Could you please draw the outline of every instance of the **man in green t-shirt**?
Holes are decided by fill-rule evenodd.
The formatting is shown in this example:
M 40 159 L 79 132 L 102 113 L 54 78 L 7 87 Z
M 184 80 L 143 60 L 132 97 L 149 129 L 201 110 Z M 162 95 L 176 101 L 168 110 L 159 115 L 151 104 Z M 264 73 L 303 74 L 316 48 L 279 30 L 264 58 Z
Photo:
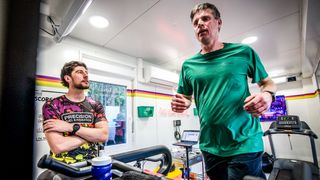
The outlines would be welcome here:
M 173 111 L 180 113 L 190 107 L 193 95 L 200 119 L 200 148 L 203 153 L 206 166 L 207 175 L 212 179 L 241 179 L 247 175 L 265 177 L 261 167 L 261 155 L 264 150 L 262 136 L 263 133 L 260 124 L 258 116 L 267 111 L 271 103 L 274 99 L 274 95 L 276 88 L 273 82 L 269 77 L 258 56 L 253 49 L 246 45 L 240 44 L 220 42 L 218 38 L 222 22 L 218 9 L 213 5 L 209 3 L 204 3 L 195 6 L 190 15 L 193 27 L 196 37 L 201 44 L 201 48 L 200 52 L 185 60 L 182 66 L 178 88 L 178 94 L 173 97 L 171 104 Z M 252 78 L 252 83 L 257 83 L 261 89 L 260 93 L 250 95 L 247 77 Z

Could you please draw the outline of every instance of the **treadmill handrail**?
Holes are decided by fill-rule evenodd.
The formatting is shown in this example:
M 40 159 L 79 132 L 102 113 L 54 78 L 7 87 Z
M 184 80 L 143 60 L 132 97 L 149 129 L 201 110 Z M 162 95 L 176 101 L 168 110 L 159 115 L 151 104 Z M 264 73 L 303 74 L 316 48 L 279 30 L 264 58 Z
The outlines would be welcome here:
M 70 165 L 59 161 L 54 159 L 46 154 L 41 157 L 42 158 L 38 161 L 37 166 L 40 168 L 53 170 L 53 171 L 72 177 L 84 177 L 90 175 L 91 175 L 91 166 L 87 166 L 87 168 L 82 168 L 74 167 Z
M 293 131 L 295 130 L 280 130 L 270 129 L 264 132 L 264 136 L 272 134 L 295 134 L 309 136 L 314 138 L 317 139 L 318 137 L 313 131 L 305 129 L 306 130 Z
M 140 169 L 136 167 L 132 166 L 120 161 L 113 159 L 112 162 L 112 169 L 116 169 L 122 171 L 133 171 L 142 173 L 144 172 Z
M 139 160 L 144 160 L 150 157 L 155 155 L 162 154 L 163 158 L 162 165 L 158 171 L 159 174 L 167 175 L 170 170 L 172 162 L 172 158 L 170 150 L 166 146 L 160 145 L 155 146 L 122 153 L 113 155 L 110 155 L 112 159 L 113 168 L 118 169 L 130 170 L 132 171 L 141 172 L 143 171 L 129 165 L 125 164 L 126 163 Z M 67 164 L 54 159 L 47 154 L 44 154 L 38 162 L 37 166 L 40 168 L 53 170 L 53 171 L 72 177 L 83 177 L 91 175 L 91 164 L 88 162 L 86 163 L 87 167 L 78 167 Z
M 155 146 L 139 149 L 122 153 L 111 155 L 110 155 L 112 159 L 113 159 L 126 163 L 135 161 L 144 160 L 149 157 L 162 154 L 163 156 L 163 162 L 162 166 L 158 171 L 158 173 L 165 175 L 169 172 L 172 164 L 172 156 L 170 151 L 166 146 L 162 145 L 158 145 L 156 146 Z
M 269 137 L 269 141 L 271 148 L 272 153 L 275 159 L 277 159 L 273 143 L 272 136 L 274 134 L 289 134 L 287 135 L 294 134 L 306 136 L 309 136 L 309 138 L 311 146 L 313 161 L 314 165 L 319 168 L 318 163 L 317 154 L 316 150 L 315 143 L 314 139 L 317 139 L 318 137 L 310 128 L 306 122 L 302 121 L 300 121 L 301 123 L 301 128 L 299 129 L 277 129 L 276 124 L 276 122 L 272 122 L 268 130 L 264 132 L 263 136 L 267 136 Z

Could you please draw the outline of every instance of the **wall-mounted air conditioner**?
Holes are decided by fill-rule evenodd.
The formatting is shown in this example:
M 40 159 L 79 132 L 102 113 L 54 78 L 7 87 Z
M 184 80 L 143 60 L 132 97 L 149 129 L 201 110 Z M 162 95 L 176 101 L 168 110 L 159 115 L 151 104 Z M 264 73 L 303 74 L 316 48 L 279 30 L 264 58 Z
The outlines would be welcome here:
M 71 33 L 71 32 L 75 27 L 79 20 L 81 16 L 88 8 L 93 1 L 94 0 L 76 0 L 75 2 L 74 0 L 70 8 L 65 16 L 62 20 L 62 21 L 61 25 L 57 28 L 57 32 L 54 37 L 57 42 L 61 42 L 63 38 L 64 38 Z
M 131 64 L 122 62 L 118 62 L 114 60 L 105 58 L 105 57 L 97 55 L 97 54 L 92 55 L 84 52 L 80 52 L 81 61 L 83 61 L 87 66 L 91 73 L 96 74 L 94 75 L 106 76 L 117 77 L 132 80 L 135 78 L 136 72 L 136 66 L 135 66 Z
M 144 77 L 147 83 L 151 83 L 161 85 L 172 87 L 176 86 L 177 85 L 179 80 L 179 76 L 177 73 L 173 72 L 160 68 L 153 66 L 145 66 L 144 69 Z
M 287 83 L 288 82 L 301 81 L 302 79 L 302 75 L 300 72 L 299 74 L 293 75 L 287 75 L 283 76 L 275 77 L 272 78 L 273 82 L 277 84 Z

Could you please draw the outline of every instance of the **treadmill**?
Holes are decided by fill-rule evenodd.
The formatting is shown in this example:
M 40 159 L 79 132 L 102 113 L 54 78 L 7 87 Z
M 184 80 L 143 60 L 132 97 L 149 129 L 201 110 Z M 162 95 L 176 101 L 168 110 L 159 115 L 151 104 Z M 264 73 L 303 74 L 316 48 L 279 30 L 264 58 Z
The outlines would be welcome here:
M 264 136 L 268 136 L 272 153 L 274 158 L 273 168 L 269 176 L 268 180 L 319 180 L 319 169 L 314 139 L 318 138 L 316 134 L 312 131 L 306 122 L 300 121 L 298 116 L 290 115 L 282 116 L 278 117 L 276 122 L 272 122 L 268 130 L 264 132 Z M 275 148 L 273 142 L 272 136 L 278 134 L 288 134 L 288 136 L 291 134 L 295 134 L 309 137 L 310 141 L 313 159 L 313 162 L 305 161 L 297 159 L 293 159 L 277 158 L 275 152 Z
M 166 146 L 162 145 L 158 145 L 149 147 L 121 153 L 110 155 L 112 159 L 112 180 L 126 180 L 130 179 L 135 180 L 168 180 L 165 176 L 169 173 L 172 163 L 172 158 L 170 150 Z M 91 164 L 90 160 L 84 161 L 80 163 L 71 164 L 67 164 L 56 160 L 45 154 L 38 162 L 37 167 L 44 169 L 48 169 L 53 171 L 57 173 L 57 179 L 66 179 L 89 180 L 93 180 L 91 173 Z M 126 163 L 136 161 L 143 161 L 160 162 L 160 166 L 157 172 L 152 172 L 151 170 L 141 169 L 137 167 L 131 165 Z M 36 180 L 46 179 L 45 175 L 43 176 L 40 174 Z M 162 157 L 156 159 L 152 156 L 156 156 L 159 155 Z

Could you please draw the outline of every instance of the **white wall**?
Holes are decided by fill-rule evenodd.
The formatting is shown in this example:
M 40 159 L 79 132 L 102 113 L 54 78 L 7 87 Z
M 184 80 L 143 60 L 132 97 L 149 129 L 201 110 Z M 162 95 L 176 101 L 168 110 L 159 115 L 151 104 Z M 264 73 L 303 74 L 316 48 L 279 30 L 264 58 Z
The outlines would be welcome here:
M 96 61 L 99 67 L 105 67 L 105 70 L 94 67 L 91 71 L 89 67 L 89 79 L 99 81 L 127 86 L 128 89 L 135 89 L 158 93 L 173 94 L 172 89 L 168 87 L 164 87 L 143 83 L 137 82 L 138 58 L 126 55 L 79 41 L 74 39 L 69 38 L 58 44 L 55 44 L 49 47 L 39 49 L 37 68 L 37 75 L 49 76 L 59 78 L 61 69 L 64 63 L 72 60 L 89 59 Z M 198 117 L 194 116 L 191 108 L 189 112 L 182 114 L 173 113 L 170 108 L 170 99 L 138 97 L 127 97 L 127 115 L 128 119 L 127 134 L 127 143 L 119 145 L 107 146 L 106 150 L 109 154 L 113 154 L 161 144 L 166 145 L 170 148 L 175 141 L 174 136 L 173 120 L 180 119 L 182 123 L 180 130 L 187 129 L 199 129 Z M 49 152 L 49 148 L 46 141 L 35 141 L 34 145 L 35 149 L 34 155 L 35 159 L 34 163 L 35 177 L 44 170 L 36 168 L 36 164 L 42 155 Z M 149 118 L 138 118 L 137 111 L 137 106 L 154 106 L 155 109 L 154 116 Z M 41 106 L 39 105 L 36 113 L 41 113 Z M 64 93 L 67 89 L 55 89 Z M 118 75 L 113 69 L 119 69 Z M 35 122 L 39 121 L 39 117 L 36 117 Z M 130 73 L 133 73 L 137 76 L 131 76 Z M 36 132 L 38 128 L 35 128 L 35 134 Z
M 199 118 L 193 115 L 193 110 L 194 104 L 185 112 L 183 114 L 175 113 L 171 111 L 170 99 L 154 99 L 148 98 L 138 97 L 135 98 L 136 106 L 141 106 L 146 105 L 155 107 L 155 112 L 154 117 L 150 118 L 139 118 L 135 115 L 136 119 L 135 130 L 136 131 L 144 130 L 136 134 L 135 141 L 136 139 L 135 145 L 142 146 L 156 144 L 162 144 L 172 148 L 172 143 L 176 141 L 174 137 L 174 131 L 173 120 L 181 120 L 180 132 L 186 129 L 199 129 Z M 143 84 L 139 83 L 138 89 L 142 89 L 153 92 L 168 94 L 173 94 L 172 89 L 165 88 L 159 87 L 153 87 Z
M 181 119 L 182 125 L 180 128 L 181 132 L 185 129 L 199 129 L 199 121 L 198 117 L 193 115 L 193 109 L 194 105 L 186 112 L 182 114 L 173 113 L 170 109 L 170 99 L 140 97 L 127 97 L 128 107 L 128 116 L 127 139 L 128 143 L 124 145 L 108 146 L 106 147 L 108 154 L 113 154 L 122 152 L 160 144 L 166 145 L 172 149 L 172 144 L 176 141 L 173 134 L 174 130 L 173 124 L 173 120 Z M 105 72 L 96 72 L 92 75 L 89 69 L 89 78 L 127 86 L 130 89 L 137 89 L 151 92 L 168 94 L 169 95 L 174 93 L 172 89 L 139 82 L 137 77 L 138 71 L 138 59 L 133 57 L 100 47 L 69 38 L 60 43 L 44 49 L 39 49 L 37 68 L 37 75 L 42 75 L 55 77 L 59 77 L 61 69 L 64 63 L 73 60 L 78 60 L 85 55 L 97 58 L 93 59 L 100 63 L 105 62 L 107 68 L 114 62 L 114 66 L 118 66 L 129 72 L 135 72 L 137 76 L 129 77 L 121 71 L 117 74 L 109 69 L 105 68 Z M 306 121 L 314 131 L 320 135 L 320 123 L 318 123 L 320 115 L 320 111 L 319 97 L 314 98 L 297 100 L 291 100 L 287 101 L 288 110 L 289 114 L 294 114 L 300 116 L 301 120 Z M 290 83 L 279 86 L 278 95 L 296 95 L 314 92 L 315 88 L 311 79 L 307 79 L 302 82 Z M 35 175 L 39 174 L 42 170 L 37 169 L 35 165 L 40 157 L 45 153 L 49 152 L 49 148 L 45 141 L 40 142 L 35 142 L 35 159 L 34 163 Z M 306 141 L 302 139 L 294 140 L 292 137 L 292 142 L 298 149 L 298 155 L 303 158 L 310 159 L 308 148 L 310 146 L 305 145 Z M 137 118 L 137 106 L 155 106 L 155 111 L 154 116 L 149 118 Z M 277 143 L 277 149 L 285 155 L 291 153 L 288 143 Z M 263 121 L 262 126 L 265 131 L 269 127 L 270 123 Z M 268 140 L 264 138 L 266 151 L 270 152 Z M 288 142 L 287 137 L 283 137 L 281 141 Z M 320 149 L 318 140 L 316 144 L 319 151 Z M 257 87 L 252 89 L 257 92 Z M 122 67 L 122 64 L 127 65 Z

